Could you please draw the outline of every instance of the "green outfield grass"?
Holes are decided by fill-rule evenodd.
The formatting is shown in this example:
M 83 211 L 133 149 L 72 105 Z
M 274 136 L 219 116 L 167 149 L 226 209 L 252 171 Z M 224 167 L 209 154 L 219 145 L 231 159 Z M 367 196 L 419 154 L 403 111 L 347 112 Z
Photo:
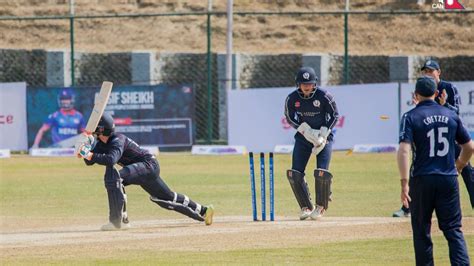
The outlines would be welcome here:
M 391 239 L 387 240 L 368 240 L 341 242 L 309 246 L 302 244 L 300 248 L 270 249 L 244 249 L 235 251 L 203 252 L 180 252 L 158 251 L 130 249 L 117 251 L 105 258 L 84 256 L 80 258 L 70 259 L 60 259 L 40 257 L 30 258 L 31 257 L 17 258 L 4 260 L 5 265 L 19 264 L 24 265 L 50 264 L 63 265 L 79 264 L 92 265 L 170 265 L 226 265 L 230 264 L 237 265 L 280 265 L 284 264 L 291 265 L 375 265 L 414 265 L 414 256 L 411 239 Z M 435 265 L 450 265 L 446 241 L 442 236 L 433 236 Z M 473 243 L 474 235 L 470 235 L 465 238 L 468 243 Z M 471 244 L 470 252 L 471 258 L 474 251 Z
M 0 188 L 0 211 L 2 216 L 25 216 L 31 218 L 69 218 L 89 216 L 103 217 L 107 209 L 102 166 L 85 166 L 80 159 L 72 158 L 34 158 L 23 156 L 14 156 L 13 158 L 0 160 L 1 171 Z M 162 177 L 172 189 L 186 194 L 204 204 L 213 203 L 221 215 L 251 215 L 248 157 L 244 156 L 193 156 L 183 153 L 166 153 L 159 156 Z M 343 152 L 334 152 L 330 169 L 334 176 L 333 191 L 335 195 L 327 215 L 334 216 L 376 216 L 383 217 L 390 216 L 393 211 L 400 207 L 399 192 L 399 179 L 394 154 L 356 154 L 348 155 Z M 291 166 L 291 157 L 287 155 L 275 155 L 275 207 L 277 215 L 297 215 L 297 205 L 285 175 L 285 170 Z M 173 213 L 158 211 L 149 202 L 148 196 L 139 186 L 129 186 L 127 192 L 129 196 L 130 212 L 132 217 L 154 217 L 158 216 L 166 218 L 177 216 Z M 464 216 L 474 216 L 470 208 L 466 189 L 460 177 L 461 200 Z M 312 176 L 313 167 L 308 167 L 307 182 L 314 191 L 314 180 Z M 257 184 L 259 184 L 258 158 L 255 162 Z M 257 197 L 260 192 L 257 186 Z
M 85 218 L 94 221 L 106 221 L 108 212 L 103 177 L 104 168 L 100 166 L 86 167 L 81 160 L 74 158 L 34 158 L 19 155 L 9 159 L 0 159 L 0 213 L 2 228 L 18 228 L 8 222 L 19 220 L 37 221 L 54 226 L 81 223 Z M 137 265 L 162 263 L 169 264 L 301 264 L 308 259 L 324 264 L 390 264 L 394 265 L 413 264 L 414 260 L 411 237 L 392 239 L 366 239 L 354 241 L 346 241 L 309 246 L 302 243 L 301 247 L 276 249 L 269 248 L 211 252 L 180 252 L 122 249 L 114 259 L 88 254 L 70 259 L 53 259 L 35 255 L 12 258 L 0 255 L 0 259 L 7 264 L 66 263 L 130 264 Z M 220 216 L 251 216 L 248 156 L 192 156 L 187 153 L 164 153 L 159 156 L 162 177 L 173 190 L 186 194 L 202 204 L 212 203 Z M 326 216 L 341 217 L 390 217 L 393 211 L 400 207 L 399 192 L 399 179 L 396 165 L 395 154 L 347 154 L 343 152 L 334 152 L 330 169 L 334 176 L 333 199 Z M 298 216 L 298 208 L 284 172 L 292 165 L 290 155 L 275 155 L 275 186 L 276 216 Z M 183 218 L 178 214 L 161 209 L 149 201 L 148 196 L 140 187 L 134 186 L 127 189 L 129 201 L 129 215 L 132 220 Z M 435 239 L 435 256 L 438 264 L 449 264 L 446 241 L 439 234 Z M 462 213 L 466 217 L 473 217 L 464 183 L 460 180 Z M 311 167 L 307 168 L 309 185 L 314 192 L 314 182 L 312 175 L 314 160 L 313 156 Z M 259 185 L 258 158 L 255 163 L 257 181 Z M 474 236 L 468 233 L 467 242 L 474 243 Z M 474 245 L 470 244 L 469 251 L 474 257 Z

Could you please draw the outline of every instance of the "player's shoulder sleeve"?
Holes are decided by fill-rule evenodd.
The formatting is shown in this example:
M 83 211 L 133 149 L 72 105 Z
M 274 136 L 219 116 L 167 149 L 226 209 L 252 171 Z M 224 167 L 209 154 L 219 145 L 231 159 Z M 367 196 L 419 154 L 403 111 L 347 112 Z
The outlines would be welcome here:
M 111 144 L 111 149 L 112 147 L 119 148 L 123 149 L 124 146 L 126 141 L 126 137 L 122 134 L 114 134 L 110 137 L 112 137 L 110 144 Z
M 330 104 L 335 103 L 335 100 L 333 95 L 329 92 L 325 90 L 321 89 L 318 88 L 318 90 L 322 91 L 325 99 L 329 105 Z
M 471 139 L 469 133 L 466 129 L 461 120 L 459 117 L 459 116 L 453 114 L 452 119 L 454 119 L 455 120 L 457 124 L 456 133 L 456 141 L 461 145 L 462 145 L 470 141 Z
M 444 90 L 445 90 L 448 96 L 447 100 L 444 106 L 453 111 L 457 114 L 459 115 L 460 106 L 461 104 L 461 100 L 460 96 L 456 87 L 453 83 L 441 80 L 440 83 L 440 89 L 441 89 L 440 93 Z
M 336 124 L 339 118 L 339 114 L 337 105 L 335 100 L 333 96 L 328 91 L 324 90 L 318 88 L 319 91 L 320 89 L 322 93 L 323 91 L 324 98 L 326 102 L 325 107 L 327 114 L 329 115 L 327 120 L 328 128 L 332 129 Z
M 119 161 L 122 156 L 124 150 L 125 142 L 125 136 L 120 134 L 118 135 L 112 134 L 107 144 L 104 149 L 103 153 L 98 152 L 93 154 L 91 161 L 103 165 L 115 165 Z
M 410 111 L 402 115 L 400 124 L 399 135 L 399 143 L 403 142 L 412 143 L 413 141 L 413 137 L 412 118 L 412 112 Z
M 300 124 L 296 111 L 295 107 L 296 101 L 295 97 L 297 94 L 296 90 L 288 95 L 285 101 L 285 109 L 284 114 L 287 121 L 292 127 L 296 129 Z
M 454 105 L 453 103 L 454 111 L 458 114 L 459 114 L 459 110 L 461 103 L 461 97 L 456 86 L 454 84 L 450 83 L 451 84 L 451 88 L 453 93 L 453 97 Z

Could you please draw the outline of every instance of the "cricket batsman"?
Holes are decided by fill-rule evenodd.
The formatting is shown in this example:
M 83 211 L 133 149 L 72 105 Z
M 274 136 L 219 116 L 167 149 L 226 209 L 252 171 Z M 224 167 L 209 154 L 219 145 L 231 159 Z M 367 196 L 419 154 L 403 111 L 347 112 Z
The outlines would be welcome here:
M 212 225 L 214 210 L 212 205 L 204 206 L 190 199 L 188 196 L 174 192 L 169 188 L 160 176 L 160 167 L 156 158 L 146 150 L 141 148 L 136 142 L 124 135 L 115 132 L 115 127 L 113 119 L 111 115 L 104 113 L 101 118 L 96 129 L 93 134 L 97 137 L 97 142 L 92 135 L 89 135 L 85 142 L 77 146 L 77 156 L 84 159 L 86 165 L 100 164 L 105 166 L 104 182 L 108 197 L 109 209 L 109 223 L 101 227 L 102 231 L 121 230 L 130 228 L 126 208 L 127 198 L 125 193 L 124 186 L 133 185 L 140 185 L 150 196 L 150 200 L 155 203 L 164 208 L 178 212 L 198 221 L 204 221 L 206 225 Z M 116 165 L 123 167 L 119 170 Z

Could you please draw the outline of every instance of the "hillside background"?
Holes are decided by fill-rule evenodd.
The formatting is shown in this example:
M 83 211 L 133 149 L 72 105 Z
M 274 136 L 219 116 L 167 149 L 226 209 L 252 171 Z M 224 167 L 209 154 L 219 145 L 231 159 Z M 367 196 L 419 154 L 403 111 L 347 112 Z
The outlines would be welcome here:
M 440 12 L 435 14 L 381 15 L 356 14 L 349 16 L 349 51 L 351 55 L 410 55 L 439 56 L 474 55 L 473 13 L 458 14 Z M 75 21 L 75 50 L 87 52 L 115 52 L 135 50 L 147 50 L 165 52 L 205 52 L 207 48 L 206 27 L 206 15 L 198 16 L 164 16 L 158 17 L 79 19 Z M 344 20 L 342 15 L 234 15 L 234 53 L 319 53 L 340 54 L 344 53 Z M 69 20 L 49 20 L 0 21 L 0 48 L 15 49 L 69 49 Z M 202 12 L 207 10 L 207 1 L 192 1 L 112 0 L 75 0 L 75 15 L 138 14 L 185 12 Z M 235 0 L 234 11 L 326 11 L 343 10 L 345 1 L 315 0 L 259 0 L 251 1 Z M 69 0 L 0 0 L 0 16 L 63 16 L 69 14 Z M 374 1 L 366 0 L 351 0 L 351 10 L 432 10 L 432 0 L 420 5 L 415 0 Z M 212 16 L 212 52 L 225 52 L 226 38 L 226 16 Z M 214 0 L 213 11 L 226 12 L 226 0 Z M 468 9 L 472 8 L 470 1 L 462 1 Z

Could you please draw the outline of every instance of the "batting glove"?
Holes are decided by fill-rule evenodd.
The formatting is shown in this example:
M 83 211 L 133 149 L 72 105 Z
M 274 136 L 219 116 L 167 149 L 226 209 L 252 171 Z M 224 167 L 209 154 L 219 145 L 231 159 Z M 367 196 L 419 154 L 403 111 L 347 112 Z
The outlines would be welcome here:
M 91 146 L 92 145 L 84 144 L 80 147 L 79 151 L 79 155 L 83 158 L 89 160 L 91 160 L 92 157 Z
M 89 145 L 92 147 L 95 140 L 92 134 L 83 133 L 81 134 L 80 134 L 74 146 L 75 148 L 75 154 L 79 154 L 82 145 Z

